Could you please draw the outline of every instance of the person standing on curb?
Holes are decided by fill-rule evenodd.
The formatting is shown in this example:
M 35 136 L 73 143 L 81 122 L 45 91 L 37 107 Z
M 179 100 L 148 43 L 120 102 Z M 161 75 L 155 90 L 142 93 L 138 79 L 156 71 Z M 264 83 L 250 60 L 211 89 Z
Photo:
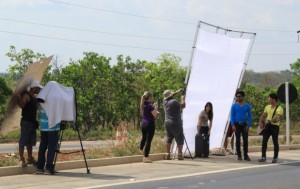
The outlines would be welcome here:
M 56 124 L 54 127 L 50 128 L 49 129 L 48 118 L 44 109 L 40 107 L 40 129 L 41 139 L 39 147 L 38 156 L 37 167 L 36 174 L 40 174 L 51 175 L 55 174 L 54 165 L 54 160 L 59 138 L 59 134 L 61 123 Z M 47 156 L 46 154 L 47 151 Z
M 151 159 L 149 158 L 149 154 L 151 146 L 151 144 L 155 131 L 155 117 L 156 117 L 158 113 L 157 108 L 157 104 L 156 102 L 153 106 L 152 102 L 153 100 L 153 95 L 151 92 L 147 91 L 142 95 L 140 105 L 140 109 L 142 113 L 142 138 L 140 144 L 140 150 L 143 151 L 144 149 L 144 155 L 143 162 L 146 163 L 152 163 Z
M 248 131 L 251 125 L 252 121 L 252 112 L 250 104 L 244 102 L 245 93 L 242 91 L 237 91 L 235 97 L 236 95 L 236 102 L 232 105 L 231 109 L 230 120 L 231 118 L 232 129 L 234 133 L 235 131 L 236 141 L 236 149 L 238 157 L 238 160 L 242 160 L 241 150 L 240 143 L 240 137 L 242 133 L 243 142 L 243 146 L 244 158 L 245 161 L 251 161 L 251 160 L 248 155 Z
M 178 150 L 178 160 L 184 160 L 182 151 L 184 142 L 183 126 L 181 116 L 181 109 L 186 107 L 185 106 L 185 96 L 181 96 L 181 102 L 177 101 L 179 100 L 174 99 L 174 97 L 177 93 L 182 92 L 182 89 L 180 89 L 175 92 L 172 92 L 169 90 L 164 91 L 163 95 L 164 97 L 163 103 L 165 115 L 165 119 L 166 139 L 166 145 L 167 155 L 166 159 L 170 161 L 170 153 L 172 141 L 175 138 L 177 144 Z
M 29 164 L 36 165 L 36 161 L 33 156 L 32 152 L 33 148 L 36 144 L 36 130 L 38 127 L 38 123 L 36 119 L 37 113 L 38 103 L 36 99 L 35 95 L 37 95 L 43 87 L 38 81 L 32 81 L 30 85 L 30 89 L 29 91 L 25 91 L 22 95 L 18 93 L 15 93 L 16 97 L 17 95 L 18 103 L 19 107 L 22 108 L 22 116 L 20 125 L 21 127 L 21 135 L 19 141 L 19 149 L 20 163 L 22 167 L 26 167 Z M 25 147 L 25 146 L 26 146 L 28 158 L 26 162 L 24 155 Z
M 259 125 L 262 129 L 265 120 L 267 119 L 267 122 L 264 124 L 268 124 L 268 126 L 266 130 L 263 135 L 262 150 L 262 155 L 261 159 L 257 160 L 260 162 L 266 162 L 266 156 L 267 144 L 270 136 L 272 136 L 273 143 L 274 147 L 274 154 L 273 158 L 272 163 L 277 163 L 278 161 L 279 146 L 278 141 L 280 122 L 281 119 L 283 115 L 283 108 L 279 105 L 278 104 L 278 98 L 277 94 L 273 93 L 272 92 L 269 96 L 269 105 L 266 106 L 263 113 L 260 118 L 259 123 Z

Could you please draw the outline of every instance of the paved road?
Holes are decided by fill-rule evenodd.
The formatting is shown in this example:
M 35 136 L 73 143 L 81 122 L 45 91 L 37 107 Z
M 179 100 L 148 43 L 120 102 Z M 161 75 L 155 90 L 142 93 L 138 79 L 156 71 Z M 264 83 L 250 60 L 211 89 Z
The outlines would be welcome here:
M 272 189 L 299 189 L 300 187 L 299 177 L 300 171 L 299 169 L 300 163 L 299 161 L 297 162 L 286 163 L 279 165 L 271 165 L 255 167 L 251 168 L 239 169 L 231 169 L 230 172 L 227 170 L 222 170 L 225 172 L 211 172 L 207 174 L 195 175 L 188 176 L 181 178 L 177 178 L 162 180 L 158 180 L 146 182 L 140 182 L 136 183 L 132 182 L 125 185 L 123 184 L 112 186 L 105 186 L 105 188 L 110 189 L 178 189 L 196 188 L 215 189 L 219 188 L 226 189 L 253 189 L 257 188 Z M 91 188 L 103 188 L 103 186 L 99 185 L 101 186 L 90 187 Z
M 84 149 L 95 147 L 99 148 L 113 144 L 113 141 L 104 141 L 101 140 L 97 141 L 82 141 Z M 18 151 L 18 143 L 3 143 L 5 144 L 0 144 L 0 153 L 17 153 Z M 81 149 L 81 146 L 79 141 L 63 141 L 61 145 L 61 150 L 68 150 Z M 38 150 L 39 143 L 37 143 L 37 144 L 34 148 L 34 150 Z
M 107 188 L 111 189 L 142 188 L 166 189 L 171 188 L 221 188 L 230 189 L 240 188 L 253 189 L 258 188 L 273 189 L 286 188 L 293 189 L 300 188 L 300 168 L 300 150 L 294 150 L 290 151 L 280 151 L 280 160 L 278 164 L 272 164 L 270 159 L 264 164 L 256 162 L 261 153 L 250 153 L 253 162 L 237 161 L 235 156 L 212 156 L 208 159 L 185 159 L 184 161 L 170 160 L 157 161 L 151 164 L 137 163 L 91 168 L 91 174 L 86 174 L 86 169 L 75 169 L 62 171 L 56 175 L 52 176 L 46 175 L 21 175 L 0 177 L 0 188 L 11 189 L 19 188 L 26 189 L 55 188 L 64 189 L 86 189 Z M 272 157 L 272 152 L 267 152 L 268 157 Z

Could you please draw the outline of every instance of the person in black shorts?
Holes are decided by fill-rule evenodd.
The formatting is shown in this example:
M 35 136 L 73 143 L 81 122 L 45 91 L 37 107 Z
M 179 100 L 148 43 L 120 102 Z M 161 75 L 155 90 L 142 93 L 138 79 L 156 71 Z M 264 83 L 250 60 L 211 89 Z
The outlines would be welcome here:
M 30 90 L 25 92 L 21 94 L 19 93 L 15 93 L 16 97 L 17 95 L 18 103 L 19 107 L 22 108 L 22 116 L 20 125 L 21 127 L 21 135 L 19 141 L 19 153 L 21 164 L 22 167 L 26 167 L 28 163 L 29 164 L 36 165 L 36 161 L 33 156 L 32 153 L 32 149 L 36 144 L 36 130 L 38 126 L 38 123 L 36 119 L 38 104 L 38 103 L 35 97 L 40 91 L 43 88 L 38 81 L 32 81 L 30 86 Z M 28 158 L 26 162 L 24 156 L 24 152 L 25 146 L 26 146 Z

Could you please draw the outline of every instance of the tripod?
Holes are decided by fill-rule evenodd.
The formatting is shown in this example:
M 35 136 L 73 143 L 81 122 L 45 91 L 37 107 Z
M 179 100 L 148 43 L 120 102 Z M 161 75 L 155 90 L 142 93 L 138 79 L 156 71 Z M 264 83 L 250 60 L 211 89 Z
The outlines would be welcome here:
M 85 154 L 85 150 L 84 150 L 79 129 L 77 122 L 77 101 L 75 88 L 73 88 L 74 90 L 74 100 L 76 111 L 76 116 L 74 121 L 72 122 L 76 129 L 80 143 L 81 147 L 81 150 L 76 151 L 72 152 L 62 153 L 60 150 L 61 145 L 63 137 L 63 133 L 66 127 L 66 121 L 62 121 L 61 124 L 61 128 L 59 132 L 59 143 L 58 141 L 57 146 L 54 161 L 54 169 L 55 167 L 57 158 L 57 154 L 59 153 L 64 154 L 70 154 L 75 153 L 82 152 L 83 154 L 84 159 L 87 172 L 88 175 L 90 172 L 90 168 L 89 170 Z
M 186 151 L 188 151 L 191 159 L 193 160 L 194 159 L 191 153 L 186 140 L 185 135 L 183 135 L 184 137 L 184 141 L 187 147 L 184 152 L 183 155 L 185 158 L 186 156 L 185 157 Z M 178 147 L 177 146 L 174 154 L 173 159 L 174 161 L 177 151 Z
M 61 128 L 59 132 L 59 141 L 58 141 L 54 160 L 54 169 L 56 164 L 58 154 L 70 154 L 75 153 L 82 152 L 83 154 L 84 159 L 87 172 L 88 175 L 90 172 L 90 168 L 89 170 L 85 154 L 85 150 L 84 150 L 81 138 L 77 125 L 75 124 L 77 132 L 81 147 L 81 150 L 74 151 L 70 152 L 61 152 L 60 149 L 63 138 L 63 134 L 66 127 L 66 125 L 67 123 L 63 121 L 61 124 Z

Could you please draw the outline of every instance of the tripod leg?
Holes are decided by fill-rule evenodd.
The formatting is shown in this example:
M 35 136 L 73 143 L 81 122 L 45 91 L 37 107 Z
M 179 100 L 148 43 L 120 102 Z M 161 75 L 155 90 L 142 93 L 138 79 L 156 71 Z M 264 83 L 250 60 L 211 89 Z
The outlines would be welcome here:
M 84 159 L 87 171 L 87 174 L 91 173 L 90 172 L 90 170 L 89 170 L 86 158 L 85 153 L 82 142 L 79 130 L 77 124 L 75 123 L 76 128 L 80 142 L 81 147 Z
M 176 147 L 173 157 L 173 160 L 175 160 L 176 155 L 178 147 Z
M 63 134 L 63 130 L 60 130 L 58 135 L 59 137 L 59 142 L 57 143 L 57 147 L 56 147 L 54 160 L 53 164 L 53 168 L 55 171 L 56 160 L 57 162 L 57 156 L 60 151 L 61 144 L 62 142 Z
M 186 144 L 187 148 L 186 150 L 188 150 L 190 155 L 193 161 L 193 157 L 188 146 L 185 136 L 184 135 L 184 140 Z

